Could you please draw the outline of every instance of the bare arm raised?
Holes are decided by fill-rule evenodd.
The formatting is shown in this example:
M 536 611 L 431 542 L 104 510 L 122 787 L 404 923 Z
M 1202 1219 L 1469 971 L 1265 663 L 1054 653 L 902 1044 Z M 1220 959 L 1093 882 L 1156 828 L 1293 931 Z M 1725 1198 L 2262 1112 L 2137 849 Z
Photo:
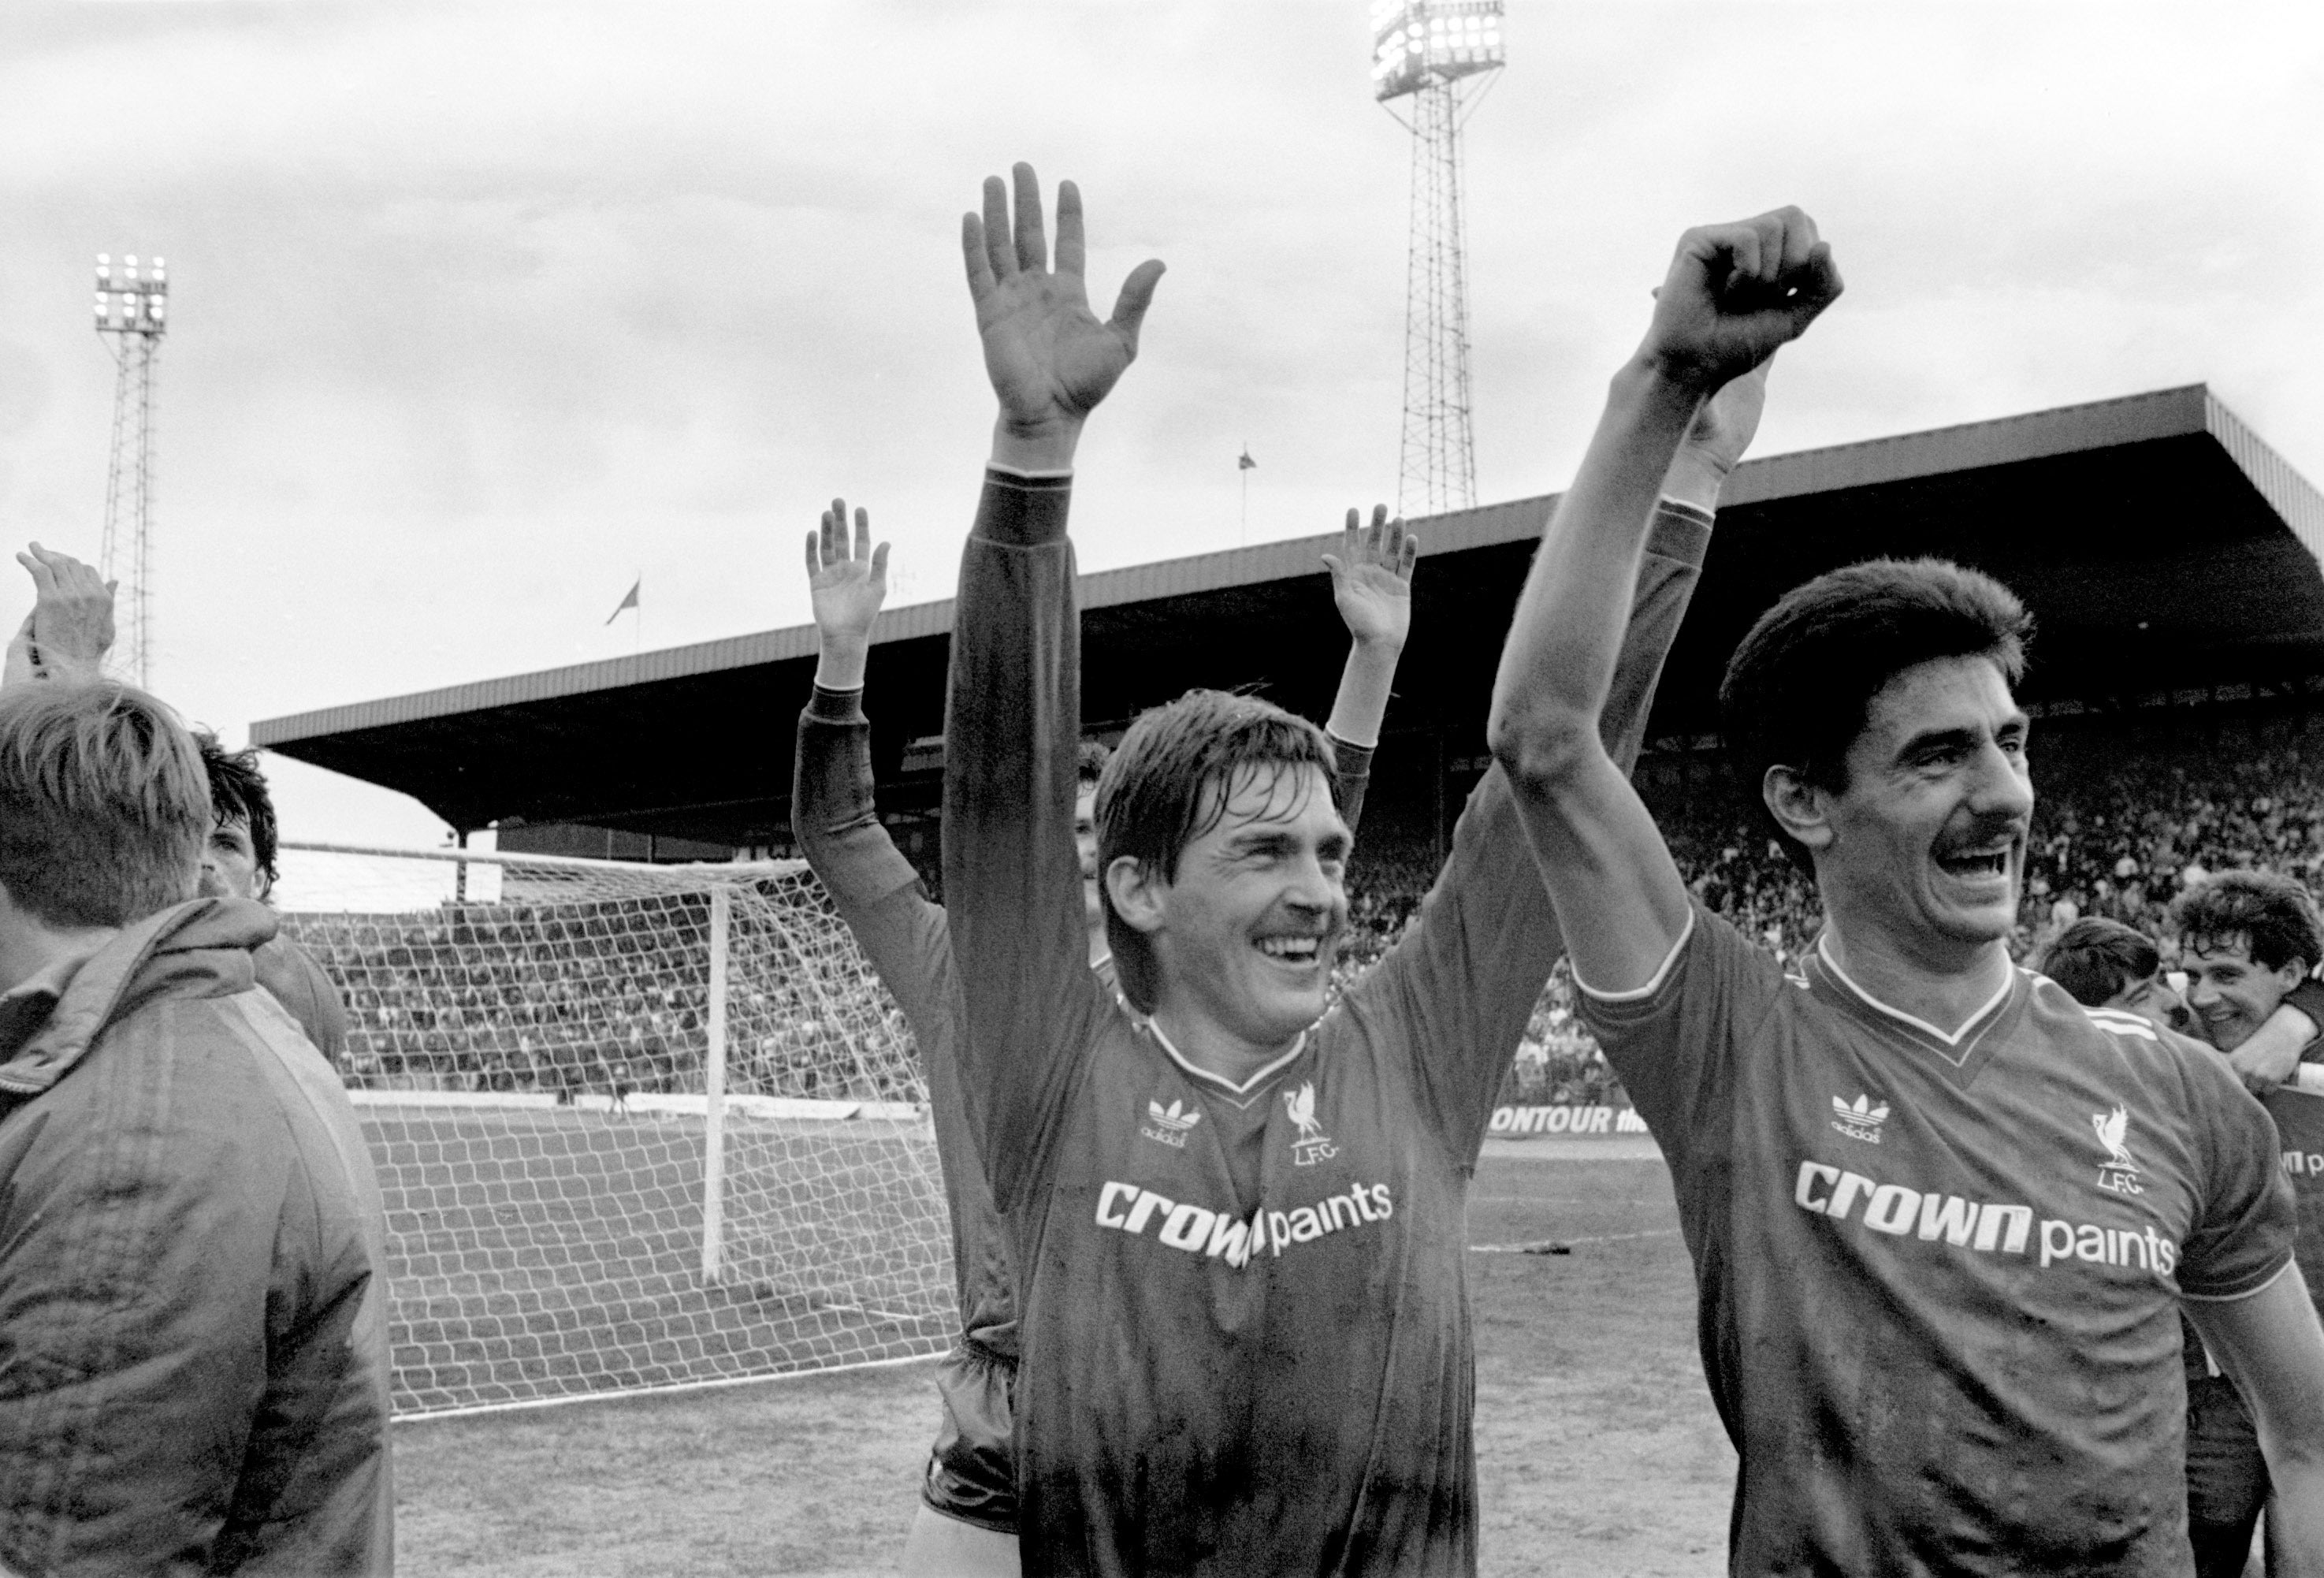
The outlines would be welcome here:
M 1509 773 L 1578 976 L 1601 992 L 1630 991 L 1648 983 L 1685 932 L 1689 896 L 1646 807 L 1603 746 L 1600 728 L 1653 510 L 1706 400 L 1798 336 L 1842 289 L 1831 253 L 1804 213 L 1785 208 L 1738 224 L 1692 230 L 1681 239 L 1640 349 L 1615 376 L 1605 412 L 1575 480 L 1553 517 L 1518 604 L 1496 682 L 1489 736 L 1495 755 Z
M 1408 635 L 1411 617 L 1411 585 L 1419 543 L 1399 520 L 1390 521 L 1385 505 L 1376 505 L 1368 528 L 1355 509 L 1348 511 L 1340 554 L 1322 556 L 1331 576 L 1335 604 L 1352 641 L 1326 729 L 1338 739 L 1366 749 L 1377 745 L 1401 652 Z

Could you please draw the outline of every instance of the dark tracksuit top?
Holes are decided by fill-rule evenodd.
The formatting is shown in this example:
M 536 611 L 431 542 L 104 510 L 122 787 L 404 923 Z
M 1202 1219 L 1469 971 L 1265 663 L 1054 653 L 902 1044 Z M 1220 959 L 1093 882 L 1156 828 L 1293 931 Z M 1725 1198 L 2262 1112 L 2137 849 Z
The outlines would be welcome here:
M 1473 1366 L 1465 1288 L 1465 1192 L 1502 1074 L 1562 945 L 1504 773 L 1490 770 L 1461 817 L 1447 866 L 1406 937 L 1282 1057 L 1239 1086 L 1194 1067 L 1088 974 L 1074 820 L 1080 697 L 1074 562 L 1064 532 L 1069 479 L 992 470 L 964 556 L 954 621 L 947 727 L 945 876 L 964 1015 L 960 1062 L 996 1203 L 1010 1230 L 1021 1285 L 1018 1435 L 1021 1555 L 1028 1573 L 1467 1573 L 1475 1568 L 1477 1499 L 1472 1444 Z M 1666 505 L 1649 549 L 1607 724 L 1620 760 L 1633 760 L 1654 686 L 1710 535 L 1706 517 Z

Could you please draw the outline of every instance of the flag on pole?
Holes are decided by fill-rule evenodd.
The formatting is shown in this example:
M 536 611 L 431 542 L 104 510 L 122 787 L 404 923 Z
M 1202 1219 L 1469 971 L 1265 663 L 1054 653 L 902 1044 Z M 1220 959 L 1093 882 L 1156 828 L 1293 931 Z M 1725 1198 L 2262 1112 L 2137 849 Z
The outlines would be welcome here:
M 1250 454 L 1246 444 L 1238 460 L 1238 470 L 1244 471 L 1256 468 L 1256 462 Z
M 640 609 L 640 597 L 641 577 L 636 580 L 605 623 L 608 627 L 622 612 Z

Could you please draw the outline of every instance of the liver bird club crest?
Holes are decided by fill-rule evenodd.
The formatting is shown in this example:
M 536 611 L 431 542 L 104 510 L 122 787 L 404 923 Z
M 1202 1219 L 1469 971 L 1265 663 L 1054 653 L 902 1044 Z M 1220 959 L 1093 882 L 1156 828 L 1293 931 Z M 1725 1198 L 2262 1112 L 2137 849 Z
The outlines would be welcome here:
M 1315 1094 L 1312 1081 L 1283 1094 L 1288 1116 L 1299 1131 L 1292 1146 L 1295 1166 L 1307 1167 L 1337 1155 L 1337 1147 L 1322 1130 L 1314 1114 Z
M 2126 1144 L 2128 1120 L 2125 1107 L 2116 1104 L 2109 1112 L 2090 1116 L 2094 1130 L 2108 1158 L 2099 1169 L 2098 1186 L 2114 1192 L 2133 1195 L 2144 1193 L 2138 1177 L 2139 1170 Z

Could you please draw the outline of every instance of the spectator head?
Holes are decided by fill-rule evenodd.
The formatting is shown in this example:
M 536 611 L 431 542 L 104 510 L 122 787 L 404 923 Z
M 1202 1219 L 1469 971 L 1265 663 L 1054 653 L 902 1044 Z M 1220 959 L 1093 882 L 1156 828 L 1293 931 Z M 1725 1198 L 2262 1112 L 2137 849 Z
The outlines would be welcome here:
M 194 734 L 207 772 L 216 822 L 202 859 L 201 892 L 206 895 L 265 900 L 277 876 L 278 829 L 267 782 L 259 767 L 256 747 L 228 752 L 212 733 L 198 729 Z
M 2186 1033 L 2190 1026 L 2187 1007 L 2163 971 L 2159 948 L 2150 937 L 2128 926 L 2109 918 L 2095 917 L 2072 922 L 2045 950 L 2038 969 L 2084 1006 L 2116 1008 L 2136 1013 L 2160 1027 Z
M 1104 912 L 1098 878 L 1098 846 L 1095 806 L 1098 787 L 1111 752 L 1109 747 L 1096 740 L 1084 740 L 1079 744 L 1076 759 L 1077 786 L 1075 836 L 1084 884 L 1085 927 L 1093 934 L 1103 931 Z
M 2187 996 L 2198 1032 L 2221 1051 L 2232 1051 L 2251 1037 L 2324 955 L 2314 905 L 2306 891 L 2293 879 L 2269 872 L 2238 871 L 2221 873 L 2181 893 L 2172 907 L 2190 980 Z
M 12 923 L 28 920 L 51 931 L 121 927 L 195 896 L 202 847 L 212 823 L 211 802 L 198 752 L 187 731 L 158 699 L 129 686 L 100 681 L 71 686 L 39 685 L 0 693 L 0 889 L 5 889 Z
M 1351 835 L 1337 811 L 1333 746 L 1320 727 L 1257 697 L 1196 689 L 1138 718 L 1106 766 L 1096 803 L 1106 929 L 1124 996 L 1143 1011 L 1174 997 L 1254 1047 L 1274 1046 L 1288 1039 L 1322 1013 L 1348 910 L 1343 876 Z
M 2015 923 L 2033 799 L 2023 752 L 2026 722 L 2012 694 L 2023 675 L 2032 620 L 2017 598 L 1992 577 L 1939 559 L 1868 561 L 1823 575 L 1789 592 L 1756 623 L 1730 659 L 1720 693 L 1725 737 L 1747 798 L 1793 860 L 1812 873 L 1834 918 L 1896 936 L 1975 948 L 2008 936 Z

